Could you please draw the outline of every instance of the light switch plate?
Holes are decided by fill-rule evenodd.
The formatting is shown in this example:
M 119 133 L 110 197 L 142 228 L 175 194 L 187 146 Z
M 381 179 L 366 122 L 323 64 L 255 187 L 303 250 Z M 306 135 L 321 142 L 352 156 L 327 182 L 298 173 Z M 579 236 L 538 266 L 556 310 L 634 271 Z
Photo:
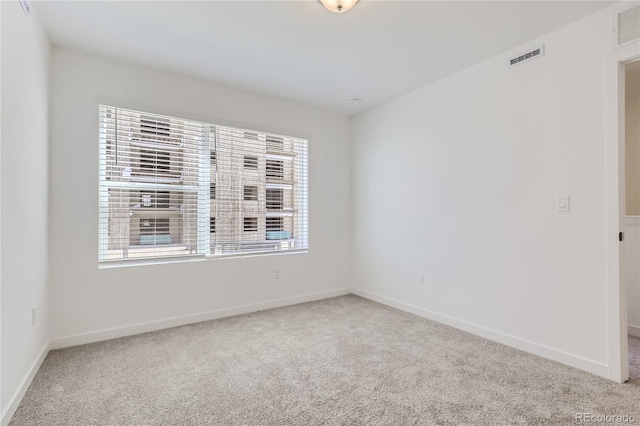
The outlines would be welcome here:
M 568 196 L 559 196 L 557 199 L 557 211 L 560 212 L 569 212 L 570 210 L 570 197 Z

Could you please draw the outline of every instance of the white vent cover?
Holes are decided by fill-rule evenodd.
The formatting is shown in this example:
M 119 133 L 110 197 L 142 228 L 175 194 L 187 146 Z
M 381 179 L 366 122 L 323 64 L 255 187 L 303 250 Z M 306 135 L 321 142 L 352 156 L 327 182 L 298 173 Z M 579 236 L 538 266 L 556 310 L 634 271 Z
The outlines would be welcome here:
M 510 68 L 514 66 L 518 65 L 524 62 L 529 61 L 536 58 L 544 55 L 544 44 L 534 48 L 528 51 L 521 54 L 515 56 L 509 59 L 508 65 Z
M 614 47 L 620 47 L 636 40 L 640 39 L 640 5 L 638 5 L 621 11 L 615 14 L 614 19 L 614 39 L 613 41 Z

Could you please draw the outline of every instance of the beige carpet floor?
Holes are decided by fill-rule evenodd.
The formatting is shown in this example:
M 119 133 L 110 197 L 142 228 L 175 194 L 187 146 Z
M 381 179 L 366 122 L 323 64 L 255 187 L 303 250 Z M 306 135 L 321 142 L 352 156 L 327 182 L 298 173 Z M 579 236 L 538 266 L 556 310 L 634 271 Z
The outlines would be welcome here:
M 368 300 L 351 295 L 54 351 L 49 353 L 9 426 L 36 425 L 356 425 L 526 425 L 575 424 L 575 413 L 635 415 L 640 423 L 640 340 L 632 338 L 632 380 L 621 385 Z

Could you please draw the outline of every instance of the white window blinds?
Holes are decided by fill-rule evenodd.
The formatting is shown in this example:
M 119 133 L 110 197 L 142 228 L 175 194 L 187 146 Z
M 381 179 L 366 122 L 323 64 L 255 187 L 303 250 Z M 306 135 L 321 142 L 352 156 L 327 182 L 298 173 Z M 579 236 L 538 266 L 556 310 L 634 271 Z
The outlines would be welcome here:
M 195 256 L 221 256 L 306 250 L 308 246 L 308 161 L 306 140 L 229 127 L 107 106 L 99 106 L 99 137 L 100 172 L 99 195 L 99 258 L 100 262 Z
M 216 162 L 212 165 L 211 178 L 216 184 L 216 199 L 211 201 L 211 214 L 216 220 L 216 233 L 211 235 L 212 254 L 221 255 L 307 248 L 307 146 L 305 140 L 216 125 L 212 130 L 215 136 L 210 148 L 215 154 Z

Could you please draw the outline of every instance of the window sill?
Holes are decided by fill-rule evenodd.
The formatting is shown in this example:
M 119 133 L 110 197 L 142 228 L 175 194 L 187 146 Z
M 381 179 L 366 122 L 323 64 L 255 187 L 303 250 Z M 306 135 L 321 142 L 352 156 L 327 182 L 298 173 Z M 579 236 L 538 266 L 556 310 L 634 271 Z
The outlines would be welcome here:
M 254 252 L 237 253 L 218 255 L 204 255 L 151 259 L 138 259 L 118 260 L 102 261 L 98 263 L 98 269 L 106 269 L 163 264 L 185 263 L 205 261 L 231 259 L 246 258 L 265 257 L 306 254 L 310 251 L 307 249 L 297 249 L 295 250 L 281 250 L 265 252 Z
M 200 261 L 207 259 L 204 255 L 198 255 L 196 256 L 186 256 L 144 259 L 125 259 L 115 260 L 99 261 L 98 265 L 98 269 L 107 269 L 125 267 L 139 266 L 163 264 L 178 263 L 182 263 Z

